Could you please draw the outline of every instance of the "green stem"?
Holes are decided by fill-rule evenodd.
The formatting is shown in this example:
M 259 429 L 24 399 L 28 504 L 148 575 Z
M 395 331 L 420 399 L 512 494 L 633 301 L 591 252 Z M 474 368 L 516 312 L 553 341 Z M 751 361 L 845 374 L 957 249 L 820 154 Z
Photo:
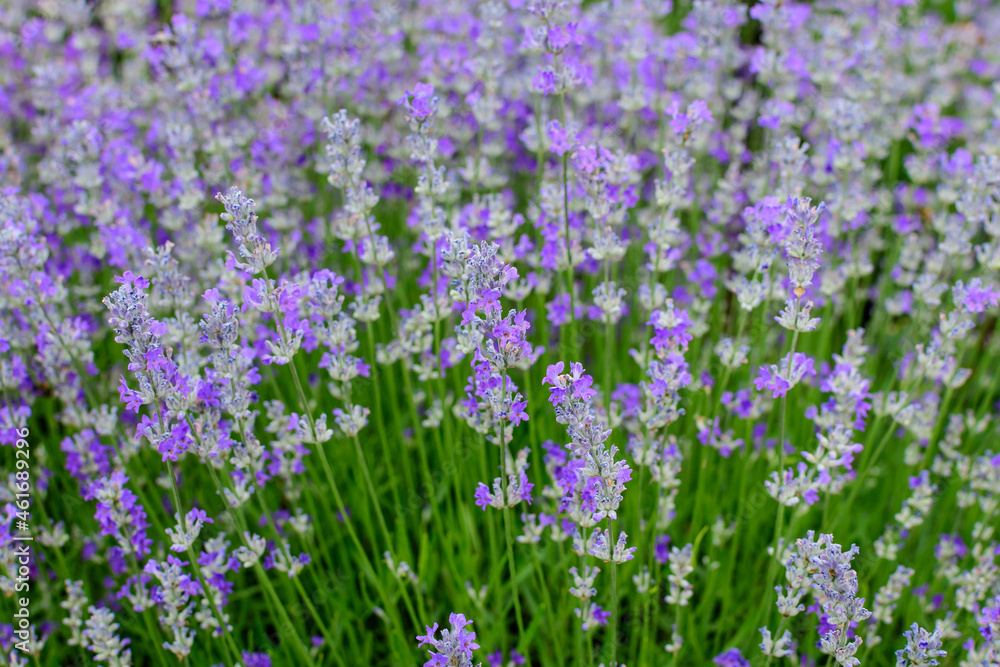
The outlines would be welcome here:
M 154 607 L 148 607 L 139 613 L 142 617 L 149 639 L 155 644 L 156 648 L 155 654 L 162 667 L 167 667 L 168 663 L 164 654 L 161 640 L 162 636 L 157 627 L 153 625 L 152 621 L 145 612 L 150 608 L 156 609 Z M 137 585 L 141 585 L 142 577 L 142 572 L 138 565 L 138 561 L 135 555 L 132 551 L 128 551 L 127 555 L 136 577 Z M 231 664 L 235 664 L 234 659 L 230 652 L 228 644 L 223 644 L 227 657 Z M 85 650 L 83 655 L 86 657 Z M 83 651 L 82 645 L 80 650 Z
M 777 510 L 776 525 L 773 544 L 774 555 L 769 561 L 767 590 L 763 612 L 765 624 L 769 614 L 769 610 L 774 598 L 773 586 L 777 571 L 775 564 L 779 556 L 780 541 L 783 536 L 785 508 L 784 504 L 779 501 Z M 778 470 L 779 480 L 784 477 L 785 454 L 785 437 L 787 402 L 787 392 L 781 396 L 779 419 L 779 437 L 776 445 L 779 461 Z M 795 331 L 792 338 L 790 351 L 787 358 L 790 370 L 796 347 L 799 333 Z
M 392 550 L 393 546 L 393 541 L 380 506 L 378 494 L 373 483 L 363 450 L 358 436 L 355 434 L 351 437 L 354 444 L 356 455 L 360 464 L 372 504 L 375 510 L 376 516 L 385 541 L 387 549 Z
M 317 625 L 330 647 L 331 652 L 337 663 L 344 667 L 345 665 L 338 648 L 339 644 L 324 623 L 320 621 L 320 616 L 311 601 L 309 594 L 305 591 L 299 578 L 297 576 L 292 578 L 293 583 L 300 597 L 304 602 L 314 621 Z
M 549 627 L 550 637 L 556 656 L 556 663 L 560 665 L 566 664 L 564 658 L 561 639 L 562 635 L 557 629 L 555 616 L 556 610 L 552 604 L 549 589 L 549 582 L 538 555 L 538 546 L 536 543 L 531 550 L 545 609 L 545 614 Z
M 677 667 L 679 656 L 682 646 L 675 646 L 678 642 L 681 625 L 681 604 L 676 604 L 675 608 L 674 625 L 672 639 L 672 643 L 675 644 L 672 657 L 672 663 L 673 667 Z
M 516 576 L 516 570 L 513 553 L 513 537 L 508 498 L 508 484 L 506 464 L 507 455 L 506 436 L 505 430 L 506 416 L 502 416 L 499 420 L 500 449 L 501 465 L 501 479 L 504 497 L 504 507 L 503 511 L 505 528 L 506 548 L 510 579 L 510 584 L 519 636 L 519 642 L 525 640 L 525 633 L 519 597 Z M 507 373 L 505 368 L 501 380 L 501 393 L 500 404 L 504 405 L 506 398 L 506 389 Z M 530 666 L 530 656 L 527 662 Z M 530 653 L 526 649 L 524 654 Z
M 232 637 L 227 623 L 216 603 L 214 596 L 205 580 L 192 547 L 188 546 L 186 551 L 193 569 L 206 598 L 229 646 L 235 656 L 241 655 L 239 649 Z M 172 492 L 177 521 L 182 521 L 184 515 L 174 472 L 171 460 L 167 460 L 166 464 Z M 295 637 L 300 648 L 305 651 L 300 639 L 296 633 Z M 162 414 L 157 405 L 157 412 L 162 426 Z M 305 655 L 308 664 L 312 664 L 306 651 Z
M 608 634 L 611 647 L 611 667 L 617 667 L 618 627 L 618 602 L 617 579 L 617 563 L 613 560 L 614 528 L 614 520 L 609 517 L 609 528 L 608 547 L 611 553 L 612 559 L 610 562 L 611 588 L 611 596 L 612 600 L 611 609 L 611 622 L 609 626 Z

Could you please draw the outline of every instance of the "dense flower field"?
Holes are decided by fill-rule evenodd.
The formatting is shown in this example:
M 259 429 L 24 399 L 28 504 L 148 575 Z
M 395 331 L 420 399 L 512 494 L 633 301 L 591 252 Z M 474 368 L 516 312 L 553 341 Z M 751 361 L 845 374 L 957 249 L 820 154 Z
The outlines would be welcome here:
M 506 0 L 5 0 L 0 7 L 0 649 L 0 667 L 31 665 L 559 666 L 1000 665 L 1000 335 L 1000 6 L 988 1 L 836 0 L 802 2 Z

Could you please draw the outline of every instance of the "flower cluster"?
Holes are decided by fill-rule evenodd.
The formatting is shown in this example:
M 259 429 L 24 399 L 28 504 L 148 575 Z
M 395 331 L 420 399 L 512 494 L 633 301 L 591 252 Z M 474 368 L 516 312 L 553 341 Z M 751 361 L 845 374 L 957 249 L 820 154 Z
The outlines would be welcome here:
M 415 638 L 419 641 L 418 646 L 431 646 L 428 652 L 431 656 L 430 660 L 424 663 L 424 667 L 443 667 L 447 665 L 453 665 L 457 667 L 472 667 L 473 663 L 472 658 L 474 650 L 478 649 L 479 645 L 475 643 L 476 633 L 466 629 L 473 622 L 460 613 L 452 613 L 449 617 L 449 628 L 442 631 L 440 639 L 437 637 L 438 623 L 425 627 L 426 635 Z
M 855 655 L 863 640 L 860 636 L 849 641 L 848 629 L 869 618 L 872 613 L 864 608 L 864 598 L 858 598 L 858 574 L 851 567 L 851 561 L 860 551 L 855 545 L 845 554 L 839 545 L 833 542 L 833 536 L 825 533 L 817 538 L 811 530 L 805 538 L 798 539 L 784 562 L 788 585 L 777 587 L 777 606 L 782 616 L 786 618 L 798 615 L 807 609 L 800 602 L 806 594 L 812 593 L 822 611 L 820 635 L 820 649 L 835 659 L 838 665 L 856 666 L 861 664 Z M 780 650 L 776 648 L 784 638 L 764 649 L 765 655 L 778 655 L 768 651 Z M 762 628 L 761 632 L 766 633 L 768 628 Z M 769 641 L 765 633 L 765 644 Z
M 550 385 L 550 401 L 555 409 L 557 422 L 565 425 L 570 441 L 566 446 L 571 458 L 563 468 L 559 484 L 563 491 L 562 509 L 582 527 L 593 527 L 606 518 L 615 521 L 626 483 L 631 479 L 632 472 L 627 462 L 615 457 L 619 450 L 613 444 L 609 449 L 605 444 L 611 432 L 599 418 L 592 403 L 596 392 L 593 388 L 593 380 L 579 363 L 572 363 L 570 373 L 563 373 L 566 364 L 559 362 L 548 367 L 543 383 Z M 619 562 L 631 559 L 634 549 L 624 549 L 625 534 L 620 535 L 612 553 L 607 531 L 594 535 L 595 544 L 590 552 L 605 560 Z

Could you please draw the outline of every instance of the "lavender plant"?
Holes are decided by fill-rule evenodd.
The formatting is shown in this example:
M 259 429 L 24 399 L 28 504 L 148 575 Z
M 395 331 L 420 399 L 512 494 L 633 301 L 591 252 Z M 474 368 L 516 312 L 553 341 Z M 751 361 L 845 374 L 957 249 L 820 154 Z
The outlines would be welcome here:
M 1000 665 L 1000 422 L 1000 42 L 1000 8 L 992 1 L 888 2 L 483 0 L 418 2 L 163 0 L 127 3 L 7 0 L 0 9 L 0 667 L 60 664 L 263 666 L 277 665 L 576 666 L 919 665 Z

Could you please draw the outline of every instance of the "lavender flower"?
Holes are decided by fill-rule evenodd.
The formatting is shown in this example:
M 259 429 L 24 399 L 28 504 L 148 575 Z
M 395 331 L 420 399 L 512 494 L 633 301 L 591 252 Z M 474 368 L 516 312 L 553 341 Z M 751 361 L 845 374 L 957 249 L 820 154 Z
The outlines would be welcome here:
M 97 501 L 97 509 L 95 517 L 101 527 L 102 534 L 114 537 L 123 554 L 142 558 L 150 553 L 150 548 L 154 541 L 147 536 L 148 525 L 146 513 L 135 494 L 124 486 L 129 480 L 122 472 L 116 471 L 96 484 L 92 490 L 93 496 Z
M 785 630 L 784 634 L 779 638 L 773 639 L 771 633 L 765 626 L 759 629 L 762 636 L 762 641 L 759 645 L 763 655 L 771 657 L 781 658 L 793 656 L 796 645 L 789 631 Z
M 67 643 L 74 646 L 84 646 L 86 641 L 82 630 L 84 623 L 82 613 L 88 601 L 83 589 L 83 581 L 67 581 L 66 582 L 67 592 L 67 599 L 61 602 L 60 606 L 68 612 L 68 616 L 61 622 L 70 629 L 71 635 Z
M 669 604 L 680 606 L 687 606 L 693 594 L 693 585 L 686 579 L 694 572 L 693 553 L 693 545 L 687 544 L 682 548 L 672 547 L 668 559 L 670 574 L 668 578 L 669 586 L 669 593 L 663 600 Z
M 525 312 L 512 310 L 503 316 L 500 300 L 505 285 L 517 277 L 517 270 L 497 257 L 499 246 L 484 243 L 474 247 L 466 262 L 468 269 L 468 292 L 470 299 L 463 314 L 463 324 L 458 333 L 475 341 L 473 364 L 475 373 L 467 388 L 466 413 L 471 425 L 481 432 L 495 431 L 497 444 L 505 448 L 513 430 L 501 429 L 501 424 L 510 423 L 514 426 L 527 419 L 526 404 L 507 372 L 534 351 L 526 339 L 529 324 L 525 318 Z M 504 442 L 500 441 L 499 434 L 504 430 Z
M 750 663 L 742 654 L 739 649 L 735 648 L 725 650 L 713 659 L 713 663 L 719 667 L 750 667 Z
M 86 626 L 83 632 L 87 649 L 94 654 L 94 660 L 102 663 L 106 662 L 110 667 L 127 667 L 132 664 L 131 652 L 127 647 L 130 643 L 130 639 L 121 639 L 118 635 L 119 624 L 114 621 L 114 613 L 104 607 L 90 606 L 88 610 L 90 615 L 86 622 Z
M 577 464 L 569 467 L 576 478 L 564 491 L 573 490 L 564 495 L 564 503 L 575 503 L 574 494 L 579 492 L 579 509 L 570 514 L 584 524 L 595 525 L 605 518 L 615 519 L 625 485 L 631 478 L 631 470 L 624 460 L 614 460 L 618 449 L 613 444 L 609 450 L 604 443 L 611 433 L 599 419 L 591 402 L 596 393 L 592 388 L 592 378 L 584 373 L 582 365 L 573 362 L 569 374 L 562 373 L 565 365 L 560 362 L 549 367 L 543 382 L 550 385 L 550 401 L 555 407 L 557 422 L 565 424 L 570 438 L 567 448 Z M 602 541 L 602 553 L 609 555 L 610 545 Z M 619 536 L 619 546 L 623 538 Z
M 937 626 L 933 632 L 929 632 L 915 623 L 903 634 L 907 641 L 906 648 L 896 651 L 896 662 L 898 667 L 923 667 L 941 664 L 936 658 L 947 655 L 946 651 L 942 650 L 941 633 Z
M 473 663 L 472 658 L 474 650 L 478 649 L 479 645 L 475 643 L 476 633 L 465 629 L 473 623 L 460 613 L 452 613 L 449 617 L 450 628 L 443 630 L 440 638 L 437 637 L 438 623 L 425 627 L 426 635 L 417 637 L 420 647 L 427 645 L 431 647 L 428 652 L 431 656 L 430 660 L 424 663 L 424 667 L 444 667 L 448 665 L 454 665 L 458 667 L 472 667 Z
M 762 366 L 758 370 L 758 376 L 753 380 L 758 391 L 769 390 L 774 398 L 785 396 L 789 390 L 798 384 L 804 377 L 815 376 L 813 360 L 802 353 L 793 353 L 782 359 L 780 367 L 773 364 L 767 367 Z
M 225 210 L 221 217 L 226 223 L 226 229 L 231 232 L 237 245 L 241 260 L 236 260 L 232 253 L 228 253 L 230 266 L 254 274 L 264 272 L 277 258 L 279 250 L 272 250 L 271 244 L 259 234 L 257 224 L 256 205 L 254 201 L 243 196 L 239 189 L 234 187 L 225 195 L 218 193 L 216 199 L 223 203 Z

